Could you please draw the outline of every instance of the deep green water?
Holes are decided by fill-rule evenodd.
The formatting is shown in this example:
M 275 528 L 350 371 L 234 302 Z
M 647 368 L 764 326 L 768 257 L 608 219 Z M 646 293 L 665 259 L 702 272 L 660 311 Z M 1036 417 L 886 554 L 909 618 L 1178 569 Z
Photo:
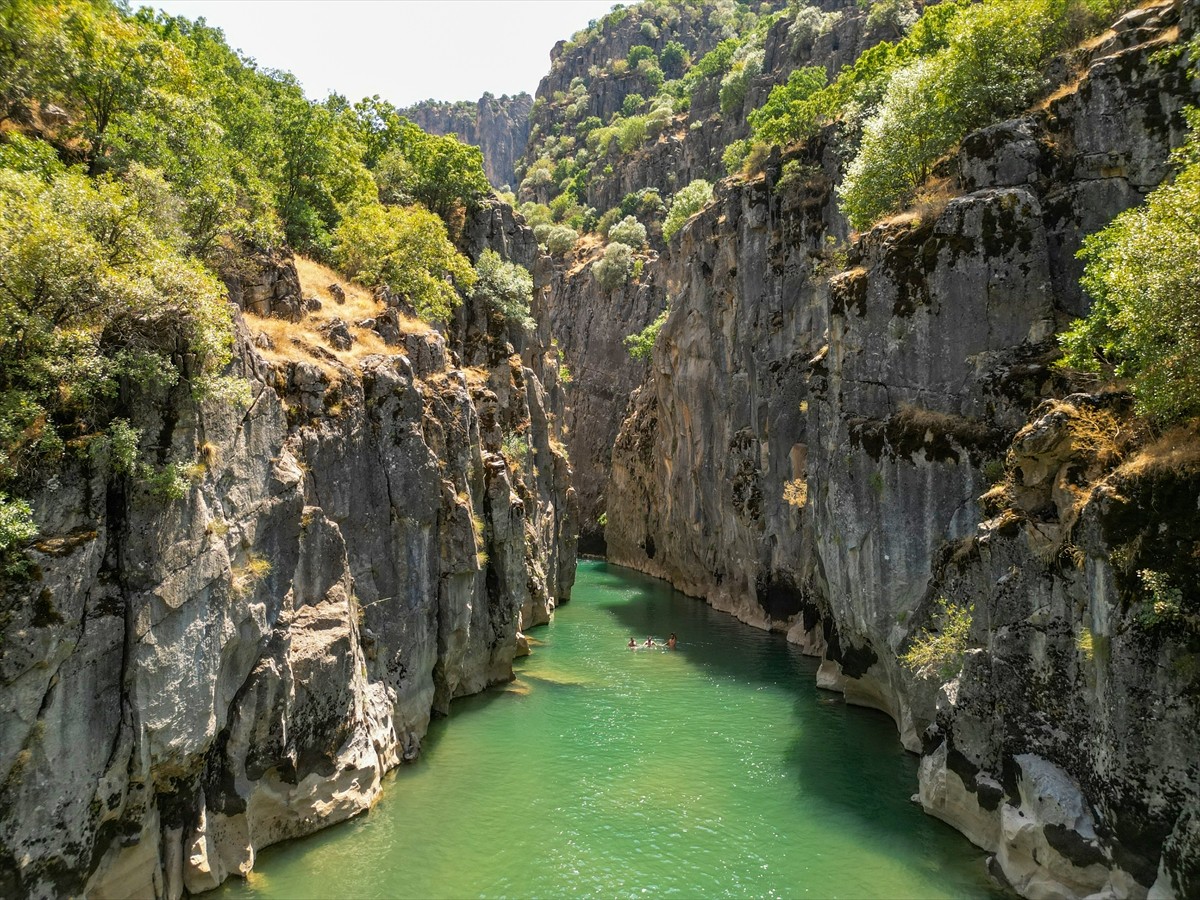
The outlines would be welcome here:
M 599 562 L 582 562 L 573 600 L 558 610 L 551 625 L 533 631 L 535 655 L 518 662 L 518 681 L 478 697 L 456 701 L 450 718 L 433 723 L 420 760 L 390 776 L 382 799 L 369 814 L 311 837 L 265 850 L 248 883 L 230 883 L 217 897 L 531 897 L 583 896 L 956 897 L 992 896 L 981 853 L 953 830 L 925 815 L 909 799 L 916 785 L 916 760 L 901 749 L 892 722 L 881 714 L 848 706 L 814 687 L 815 664 L 775 635 L 760 633 L 655 580 Z M 677 651 L 624 649 L 630 636 L 664 638 L 672 630 L 681 638 Z

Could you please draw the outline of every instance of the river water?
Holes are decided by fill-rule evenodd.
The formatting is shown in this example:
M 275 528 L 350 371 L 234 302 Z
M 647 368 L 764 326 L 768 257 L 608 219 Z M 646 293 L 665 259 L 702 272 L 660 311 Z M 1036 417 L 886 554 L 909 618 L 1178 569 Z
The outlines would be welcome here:
M 383 798 L 369 814 L 312 836 L 263 851 L 248 882 L 229 882 L 217 895 L 225 898 L 670 896 L 687 897 L 997 897 L 984 872 L 984 855 L 953 830 L 924 814 L 909 799 L 916 786 L 916 759 L 902 751 L 892 722 L 881 713 L 850 707 L 814 686 L 815 664 L 777 636 L 758 632 L 657 581 L 601 562 L 581 561 L 573 600 L 558 610 L 551 625 L 531 632 L 534 655 L 518 662 L 515 683 L 454 703 L 450 717 L 433 723 L 419 760 L 389 776 Z M 664 639 L 672 631 L 679 635 L 678 649 L 625 649 L 630 637 Z

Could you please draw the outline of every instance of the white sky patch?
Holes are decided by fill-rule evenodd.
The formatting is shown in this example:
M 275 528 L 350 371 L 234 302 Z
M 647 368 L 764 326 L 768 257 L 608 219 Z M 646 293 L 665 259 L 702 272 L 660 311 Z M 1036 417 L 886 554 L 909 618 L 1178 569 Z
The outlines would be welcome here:
M 255 60 L 262 67 L 290 71 L 299 79 L 310 99 L 321 99 L 333 90 L 353 101 L 376 94 L 402 107 L 422 99 L 475 100 L 487 90 L 496 95 L 534 92 L 541 77 L 549 70 L 550 48 L 613 8 L 612 0 L 365 0 L 152 0 L 147 4 L 190 19 L 205 18 L 210 26 L 222 29 L 229 44 Z

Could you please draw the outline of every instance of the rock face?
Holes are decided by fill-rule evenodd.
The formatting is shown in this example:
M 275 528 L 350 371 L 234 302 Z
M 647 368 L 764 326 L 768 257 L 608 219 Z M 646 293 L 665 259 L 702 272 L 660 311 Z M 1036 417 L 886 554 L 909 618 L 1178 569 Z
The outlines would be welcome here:
M 1119 397 L 1078 397 L 1043 407 L 1065 387 L 1053 368 L 1056 327 L 1085 308 L 1074 255 L 1082 240 L 1165 178 L 1169 153 L 1183 138 L 1182 108 L 1197 95 L 1182 58 L 1157 52 L 1195 31 L 1195 6 L 1164 4 L 1132 13 L 1092 48 L 1084 77 L 1033 114 L 971 135 L 954 162 L 960 193 L 938 208 L 899 218 L 849 243 L 831 193 L 840 162 L 818 142 L 798 154 L 804 178 L 779 184 L 780 160 L 770 160 L 764 180 L 724 182 L 713 205 L 687 225 L 660 265 L 672 309 L 615 445 L 607 501 L 609 558 L 661 577 L 759 627 L 778 629 L 823 660 L 818 683 L 892 715 L 906 748 L 922 753 L 920 801 L 994 854 L 992 870 L 1026 896 L 1193 896 L 1200 892 L 1195 734 L 1200 733 L 1193 641 L 1187 628 L 1158 627 L 1148 612 L 1146 570 L 1179 587 L 1200 583 L 1193 543 L 1200 488 L 1195 471 L 1081 458 L 1080 423 L 1123 414 Z M 974 609 L 969 653 L 955 682 L 915 676 L 897 658 L 928 628 L 942 596 Z M 999 478 L 1010 486 L 1003 497 L 978 498 Z
M 666 294 L 655 267 L 648 267 L 649 274 L 610 293 L 601 289 L 592 273 L 586 252 L 581 259 L 573 258 L 555 267 L 547 300 L 547 319 L 572 379 L 569 389 L 570 403 L 566 411 L 566 443 L 575 464 L 573 486 L 578 495 L 581 551 L 599 554 L 605 553 L 604 529 L 600 523 L 606 509 L 606 493 L 612 453 L 629 397 L 646 376 L 646 364 L 631 359 L 623 343 L 625 337 L 646 327 L 666 306 Z
M 154 441 L 160 464 L 195 459 L 179 499 L 166 499 L 145 479 L 115 474 L 98 453 L 57 473 L 35 505 L 41 516 L 35 580 L 4 593 L 0 686 L 0 892 L 7 896 L 174 897 L 211 888 L 252 868 L 258 848 L 307 833 L 370 808 L 386 770 L 417 754 L 432 712 L 445 712 L 451 700 L 509 678 L 523 628 L 546 621 L 555 604 L 569 598 L 574 566 L 574 502 L 559 438 L 562 406 L 556 363 L 539 337 L 467 309 L 445 336 L 434 331 L 405 334 L 396 353 L 363 357 L 354 369 L 319 354 L 269 366 L 242 328 L 234 369 L 251 387 L 250 403 L 195 402 L 187 391 L 127 398 L 128 416 Z M 486 205 L 468 224 L 464 248 L 475 255 L 486 246 L 537 270 L 533 236 L 496 205 Z M 501 452 L 514 434 L 527 446 L 522 454 Z M 287 271 L 254 282 L 294 282 Z
M 401 112 L 425 131 L 437 135 L 455 134 L 465 143 L 479 147 L 483 154 L 485 172 L 491 184 L 498 188 L 515 183 L 514 168 L 525 152 L 530 128 L 529 114 L 534 99 L 523 92 L 514 96 L 503 95 L 498 98 L 487 92 L 476 103 L 466 102 L 423 101 Z

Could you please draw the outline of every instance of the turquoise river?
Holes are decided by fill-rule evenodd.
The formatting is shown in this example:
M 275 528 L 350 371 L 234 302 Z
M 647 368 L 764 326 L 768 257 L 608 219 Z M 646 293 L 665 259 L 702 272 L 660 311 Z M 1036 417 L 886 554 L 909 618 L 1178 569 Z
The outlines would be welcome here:
M 264 850 L 247 882 L 230 882 L 216 895 L 225 898 L 424 897 L 984 897 L 997 895 L 984 872 L 984 855 L 949 827 L 925 815 L 909 800 L 916 787 L 916 759 L 902 750 L 891 721 L 881 713 L 847 706 L 813 684 L 817 661 L 802 656 L 780 636 L 760 633 L 657 581 L 602 562 L 581 562 L 573 600 L 559 609 L 550 625 L 530 633 L 533 655 L 518 662 L 516 682 L 455 703 L 450 717 L 433 723 L 418 761 L 389 776 L 383 797 L 371 813 L 308 838 Z M 680 636 L 678 650 L 625 648 L 630 637 L 664 639 L 672 630 Z

